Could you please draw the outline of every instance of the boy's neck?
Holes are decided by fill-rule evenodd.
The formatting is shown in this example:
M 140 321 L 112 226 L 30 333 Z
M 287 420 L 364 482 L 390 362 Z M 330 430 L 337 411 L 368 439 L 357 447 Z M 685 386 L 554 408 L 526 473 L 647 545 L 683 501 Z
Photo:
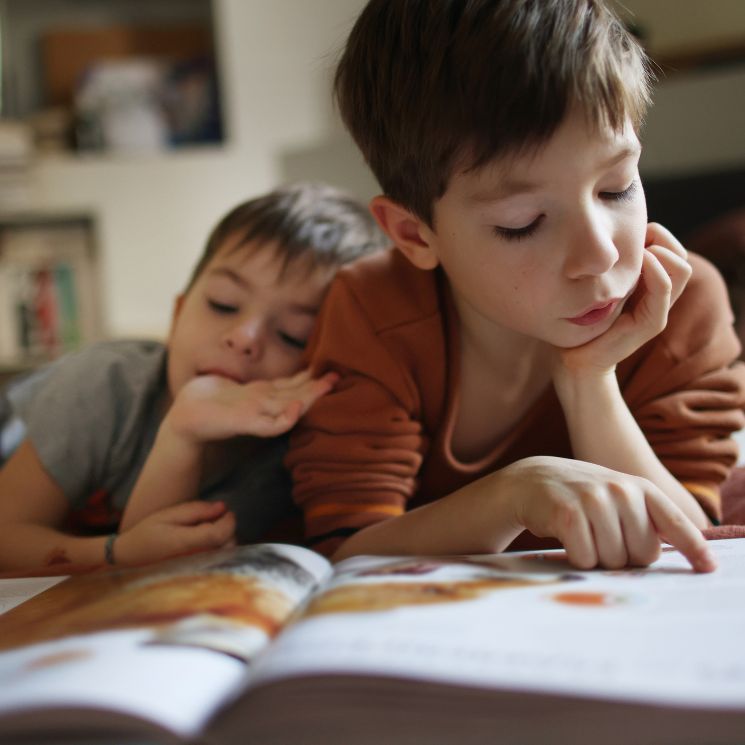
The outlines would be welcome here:
M 467 356 L 485 368 L 498 380 L 515 381 L 531 375 L 536 369 L 548 369 L 554 352 L 553 348 L 545 342 L 525 335 L 491 322 L 454 298 L 454 304 L 457 310 L 461 352 L 462 356 Z
M 484 321 L 470 324 L 459 321 L 460 339 L 459 379 L 450 445 L 453 456 L 464 462 L 478 461 L 492 451 L 525 415 L 551 383 L 550 360 L 553 350 L 545 343 Z

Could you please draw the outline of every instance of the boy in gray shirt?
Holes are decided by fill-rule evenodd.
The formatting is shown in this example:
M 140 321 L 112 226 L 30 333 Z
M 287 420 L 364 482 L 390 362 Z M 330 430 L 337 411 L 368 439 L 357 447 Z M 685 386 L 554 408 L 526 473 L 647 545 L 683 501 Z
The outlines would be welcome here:
M 338 267 L 385 244 L 367 210 L 347 195 L 323 184 L 302 184 L 278 190 L 237 206 L 217 224 L 184 292 L 176 299 L 167 345 L 149 341 L 106 341 L 66 356 L 28 377 L 12 382 L 0 402 L 0 454 L 5 462 L 0 471 L 0 571 L 30 570 L 55 565 L 65 572 L 102 563 L 137 564 L 187 552 L 253 541 L 289 513 L 289 479 L 282 466 L 286 433 L 310 405 L 336 383 L 333 374 L 314 379 L 302 366 L 303 351 L 327 287 Z

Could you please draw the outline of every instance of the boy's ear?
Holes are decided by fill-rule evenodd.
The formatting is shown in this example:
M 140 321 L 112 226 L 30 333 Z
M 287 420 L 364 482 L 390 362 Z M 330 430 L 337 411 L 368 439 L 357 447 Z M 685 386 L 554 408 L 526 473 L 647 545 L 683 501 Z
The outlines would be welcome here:
M 382 195 L 373 198 L 370 203 L 370 210 L 381 228 L 385 232 L 395 245 L 409 260 L 413 265 L 421 269 L 433 269 L 438 265 L 439 260 L 431 240 L 433 234 L 431 229 L 418 217 L 413 213 L 387 197 Z

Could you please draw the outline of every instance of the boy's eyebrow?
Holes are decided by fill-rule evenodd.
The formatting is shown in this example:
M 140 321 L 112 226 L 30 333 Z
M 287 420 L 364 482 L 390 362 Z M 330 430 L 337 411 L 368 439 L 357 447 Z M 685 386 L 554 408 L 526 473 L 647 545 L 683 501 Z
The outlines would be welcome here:
M 501 180 L 497 188 L 473 193 L 467 198 L 474 203 L 488 203 L 498 201 L 509 196 L 526 193 L 536 190 L 539 185 L 533 182 L 507 179 Z M 606 170 L 631 157 L 639 157 L 642 147 L 638 144 L 630 144 L 625 146 L 605 161 L 599 164 L 599 170 Z
M 251 290 L 251 284 L 241 275 L 228 267 L 213 267 L 208 273 L 211 275 L 221 275 L 230 279 L 244 289 Z M 288 305 L 289 309 L 297 313 L 312 315 L 317 315 L 320 309 L 320 305 L 315 304 L 311 305 L 302 303 L 295 302 Z
M 606 161 L 601 164 L 601 168 L 609 168 L 630 157 L 638 157 L 641 153 L 641 145 L 637 143 L 625 146 L 614 155 L 612 156 Z
M 518 180 L 500 180 L 499 184 L 496 188 L 472 193 L 468 196 L 468 201 L 476 204 L 496 202 L 509 196 L 532 192 L 537 188 L 537 184 L 531 182 Z
M 250 290 L 252 287 L 251 283 L 239 273 L 228 267 L 224 266 L 218 266 L 210 269 L 207 275 L 214 276 L 222 276 L 229 279 L 240 287 L 245 290 Z

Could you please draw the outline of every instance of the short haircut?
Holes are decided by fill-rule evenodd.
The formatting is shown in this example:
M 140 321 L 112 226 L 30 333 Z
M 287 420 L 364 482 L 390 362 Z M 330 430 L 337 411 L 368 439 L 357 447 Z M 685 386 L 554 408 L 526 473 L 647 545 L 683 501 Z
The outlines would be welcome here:
M 444 194 L 456 165 L 475 169 L 500 156 L 522 152 L 546 142 L 559 126 L 572 105 L 578 104 L 594 128 L 609 126 L 620 132 L 628 118 L 638 130 L 649 105 L 652 76 L 646 54 L 602 0 L 370 0 L 352 29 L 335 74 L 334 91 L 340 114 L 386 194 L 433 226 L 433 202 Z
M 292 266 L 308 270 L 318 267 L 338 267 L 386 246 L 388 241 L 364 205 L 346 192 L 327 184 L 310 182 L 287 185 L 236 206 L 222 218 L 209 235 L 205 249 L 191 275 L 186 290 L 190 289 L 219 249 L 229 240 L 234 241 L 233 250 L 242 249 L 252 250 L 265 245 L 275 251 L 283 263 L 282 273 Z

